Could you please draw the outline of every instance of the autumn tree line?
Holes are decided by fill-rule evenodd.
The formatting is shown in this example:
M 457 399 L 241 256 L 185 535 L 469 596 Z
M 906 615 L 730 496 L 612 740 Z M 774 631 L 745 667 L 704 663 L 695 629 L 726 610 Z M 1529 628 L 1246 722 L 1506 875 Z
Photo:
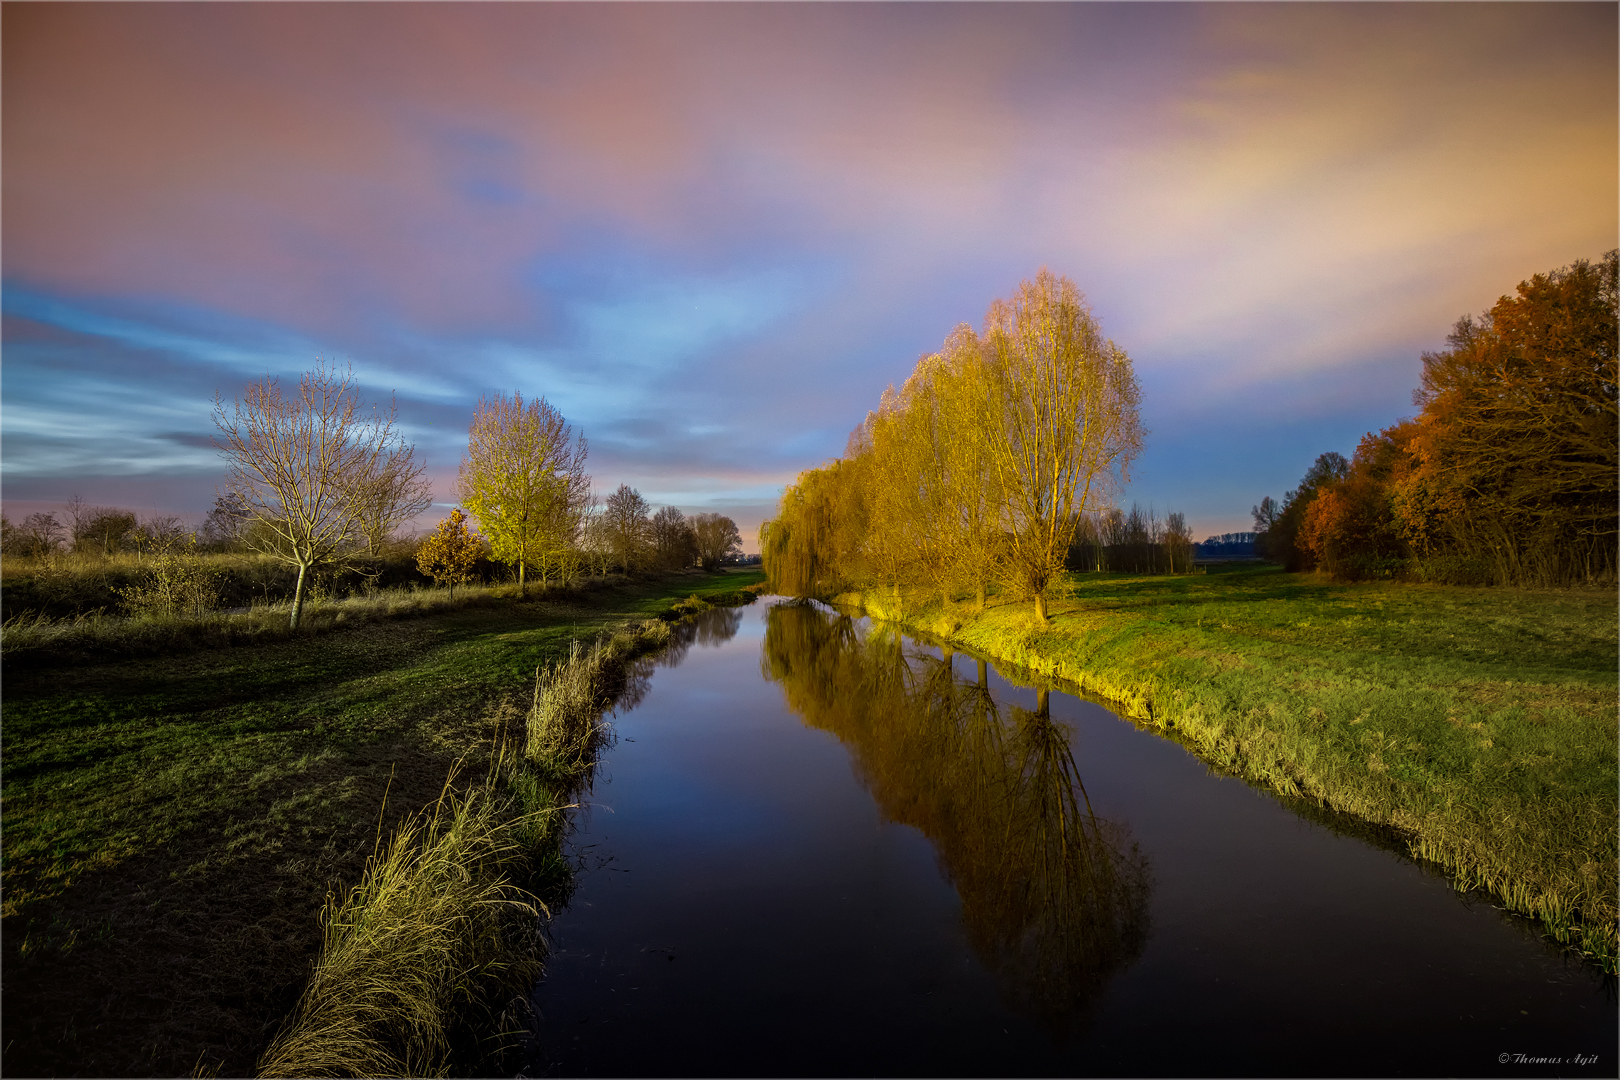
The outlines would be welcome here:
M 45 560 L 65 551 L 109 557 L 127 551 L 147 560 L 149 582 L 121 593 L 132 611 L 199 612 L 218 599 L 217 574 L 198 561 L 204 552 L 253 551 L 281 561 L 295 573 L 290 621 L 296 629 L 315 574 L 363 565 L 399 548 L 398 529 L 432 505 L 423 463 L 397 430 L 396 406 L 363 408 L 354 391 L 352 373 L 319 363 L 290 390 L 268 377 L 230 404 L 215 399 L 216 444 L 228 466 L 225 488 L 201 527 L 191 531 L 172 515 L 140 520 L 124 509 L 85 506 L 77 497 L 68 504 L 65 523 L 51 513 L 35 513 L 15 525 L 0 515 L 0 548 L 5 555 Z M 491 562 L 507 566 L 524 594 L 530 577 L 565 583 L 583 574 L 716 567 L 741 549 L 736 522 L 717 513 L 686 516 L 675 506 L 653 511 L 638 491 L 624 484 L 603 500 L 594 495 L 586 471 L 587 444 L 543 398 L 526 402 L 516 393 L 481 399 L 475 411 L 456 489 L 463 502 L 424 539 L 408 541 L 419 572 L 454 589 Z
M 1620 415 L 1617 405 L 1617 268 L 1620 252 L 1610 250 L 1596 266 L 1583 260 L 1522 282 L 1481 316 L 1458 319 L 1443 351 L 1423 353 L 1421 384 L 1412 397 L 1420 413 L 1362 439 L 1350 460 L 1335 452 L 1323 453 L 1280 503 L 1268 496 L 1252 509 L 1262 553 L 1294 570 L 1319 569 L 1341 579 L 1394 578 L 1462 584 L 1534 586 L 1614 582 L 1616 575 Z
M 965 592 L 982 605 L 989 587 L 1033 604 L 1037 619 L 1046 620 L 1046 600 L 1063 579 L 1078 535 L 1082 546 L 1118 521 L 1106 513 L 1145 437 L 1138 420 L 1139 390 L 1128 355 L 1104 333 L 1074 282 L 1044 270 L 990 306 L 982 332 L 960 324 L 937 353 L 923 357 L 898 392 L 892 386 L 851 435 L 842 458 L 803 473 L 785 490 L 776 517 L 761 527 L 762 554 L 772 590 L 785 595 L 827 597 L 853 590 L 892 589 L 898 604 L 907 586 L 936 593 L 948 607 Z M 1186 526 L 1175 516 L 1178 537 Z

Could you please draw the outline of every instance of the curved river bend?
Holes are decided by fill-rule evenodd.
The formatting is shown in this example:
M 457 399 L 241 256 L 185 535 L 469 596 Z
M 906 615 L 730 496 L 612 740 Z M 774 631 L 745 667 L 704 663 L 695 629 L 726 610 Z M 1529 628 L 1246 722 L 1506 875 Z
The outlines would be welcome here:
M 1543 942 L 1527 924 L 1454 892 L 1445 879 L 1323 815 L 1312 821 L 1085 699 L 1025 686 L 984 664 L 820 608 L 759 604 L 711 612 L 641 676 L 570 842 L 583 871 L 570 904 L 552 923 L 554 950 L 533 999 L 540 1021 L 523 1070 L 529 1076 L 1616 1075 L 1615 983 Z

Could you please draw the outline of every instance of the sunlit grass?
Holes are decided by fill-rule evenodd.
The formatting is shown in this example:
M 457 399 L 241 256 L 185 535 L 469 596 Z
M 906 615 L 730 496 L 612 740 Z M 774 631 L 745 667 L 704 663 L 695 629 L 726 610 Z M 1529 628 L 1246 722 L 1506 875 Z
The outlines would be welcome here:
M 527 755 L 530 760 L 544 765 L 549 771 L 566 773 L 587 767 L 607 738 L 601 715 L 626 683 L 626 663 L 635 655 L 667 645 L 673 635 L 667 622 L 651 621 L 588 644 L 575 639 L 567 657 L 536 678 L 534 703 L 527 720 Z M 672 611 L 681 612 L 688 602 L 682 600 Z
M 993 603 L 978 616 L 959 603 L 950 613 L 918 596 L 906 622 L 1111 699 L 1133 720 L 1173 733 L 1213 764 L 1261 784 L 1399 831 L 1414 856 L 1439 864 L 1464 888 L 1485 887 L 1513 910 L 1540 918 L 1550 934 L 1614 970 L 1616 953 L 1617 622 L 1613 593 L 1606 590 L 1529 591 L 1389 584 L 1340 585 L 1264 569 L 1176 578 L 1077 574 L 1072 596 L 1054 604 L 1052 625 L 1036 626 L 1027 604 Z M 885 597 L 870 600 L 881 615 Z

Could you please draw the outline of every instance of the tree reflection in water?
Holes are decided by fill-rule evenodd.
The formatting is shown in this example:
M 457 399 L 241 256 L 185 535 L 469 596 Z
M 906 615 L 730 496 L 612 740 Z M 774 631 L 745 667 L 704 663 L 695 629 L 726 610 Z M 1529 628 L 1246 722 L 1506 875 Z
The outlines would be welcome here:
M 1098 819 L 1092 811 L 1070 749 L 1070 730 L 1051 718 L 1045 689 L 1034 711 L 995 702 L 981 660 L 976 683 L 955 676 L 948 650 L 943 660 L 905 648 L 903 636 L 876 627 L 863 638 L 852 619 L 788 603 L 769 612 L 762 665 L 766 677 L 780 684 L 790 707 L 810 725 L 835 734 L 850 751 L 862 780 L 888 819 L 918 828 L 934 845 L 943 871 L 958 891 L 967 938 L 983 964 L 996 975 L 1010 1006 L 1062 1031 L 1081 1019 L 1110 976 L 1139 957 L 1147 934 L 1148 866 L 1124 826 Z

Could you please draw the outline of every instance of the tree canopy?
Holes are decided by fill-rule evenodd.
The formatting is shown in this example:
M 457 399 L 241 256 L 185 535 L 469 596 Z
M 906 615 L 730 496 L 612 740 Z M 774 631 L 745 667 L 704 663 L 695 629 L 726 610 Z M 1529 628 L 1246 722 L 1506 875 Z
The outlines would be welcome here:
M 467 515 L 458 508 L 437 524 L 436 530 L 419 544 L 416 559 L 419 570 L 437 582 L 447 584 L 453 597 L 455 585 L 471 579 L 477 561 L 483 554 L 483 542 L 467 530 Z
M 705 512 L 693 516 L 689 521 L 696 558 L 706 570 L 715 570 L 729 556 L 741 551 L 741 537 L 736 523 L 729 517 L 713 512 Z
M 1073 282 L 1044 270 L 1021 284 L 1011 300 L 992 303 L 982 335 L 963 325 L 952 333 L 941 352 L 923 358 L 899 392 L 891 389 L 853 435 L 842 461 L 805 473 L 785 492 L 777 516 L 762 530 L 762 547 L 773 590 L 793 595 L 825 595 L 859 584 L 927 584 L 949 600 L 956 588 L 975 586 L 982 603 L 987 576 L 1034 603 L 1038 619 L 1046 619 L 1045 598 L 1054 579 L 1063 572 L 1079 517 L 1101 509 L 1121 482 L 1144 437 L 1137 415 L 1139 393 L 1128 355 L 1106 337 Z
M 1616 343 L 1620 330 L 1620 251 L 1610 251 L 1596 266 L 1584 260 L 1530 277 L 1479 317 L 1465 315 L 1456 322 L 1442 351 L 1423 353 L 1420 388 L 1413 394 L 1420 415 L 1363 438 L 1352 460 L 1325 454 L 1272 518 L 1255 517 L 1269 553 L 1297 570 L 1317 567 L 1343 577 L 1410 575 L 1429 580 L 1531 585 L 1612 580 L 1615 574 L 1620 463 L 1620 419 Z M 1319 468 L 1331 456 L 1335 469 Z
M 580 533 L 590 497 L 590 477 L 584 472 L 588 446 L 583 434 L 576 437 L 560 413 L 542 397 L 526 403 L 516 391 L 509 400 L 501 394 L 480 400 L 469 430 L 469 448 L 461 463 L 458 486 L 465 507 L 476 519 L 495 559 L 516 569 L 521 593 L 525 593 L 529 569 L 540 570 L 543 582 L 555 572 L 565 577 L 574 567 Z

